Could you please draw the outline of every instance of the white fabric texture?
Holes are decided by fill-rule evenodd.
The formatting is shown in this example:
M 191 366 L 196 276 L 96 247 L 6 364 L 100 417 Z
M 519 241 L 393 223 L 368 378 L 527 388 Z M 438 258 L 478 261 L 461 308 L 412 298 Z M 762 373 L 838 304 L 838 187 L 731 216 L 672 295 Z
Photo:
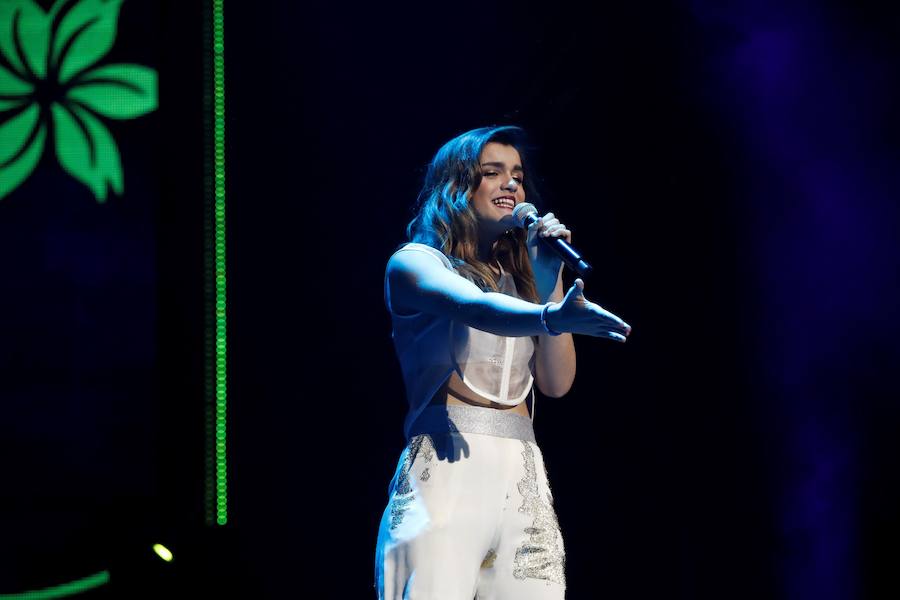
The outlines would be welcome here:
M 535 356 L 535 346 L 532 337 L 510 337 L 500 336 L 463 325 L 448 318 L 420 312 L 411 314 L 397 314 L 391 306 L 389 283 L 385 275 L 384 292 L 385 304 L 392 317 L 392 337 L 404 380 L 409 408 L 404 424 L 404 433 L 408 439 L 411 425 L 446 379 L 456 370 L 460 378 L 473 392 L 499 404 L 514 406 L 526 399 L 531 391 L 531 416 L 534 417 L 533 377 Z M 413 251 L 424 252 L 439 261 L 444 267 L 462 277 L 443 253 L 425 244 L 408 243 L 396 252 Z M 519 298 L 512 275 L 502 271 L 502 265 L 499 291 Z
M 389 499 L 380 524 L 375 558 L 375 586 L 378 600 L 557 600 L 565 598 L 564 549 L 541 451 L 534 442 L 481 434 L 451 432 L 413 436 L 402 453 L 389 488 Z

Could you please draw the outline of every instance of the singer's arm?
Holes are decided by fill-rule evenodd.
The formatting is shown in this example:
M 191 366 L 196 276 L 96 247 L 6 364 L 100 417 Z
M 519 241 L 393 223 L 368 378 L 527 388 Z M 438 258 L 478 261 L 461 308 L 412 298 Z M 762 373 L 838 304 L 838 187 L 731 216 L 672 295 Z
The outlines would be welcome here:
M 557 398 L 565 395 L 569 390 L 574 380 L 576 368 L 576 357 L 572 333 L 563 333 L 558 336 L 540 335 L 536 349 L 535 380 L 538 388 L 545 396 Z M 562 278 L 562 268 L 560 270 L 556 286 L 548 301 L 555 302 L 561 302 L 564 298 Z
M 445 268 L 439 260 L 422 252 L 402 251 L 396 253 L 389 259 L 386 274 L 388 286 L 385 299 L 394 310 L 400 309 L 401 313 L 422 312 L 447 317 L 464 324 L 496 335 L 516 337 L 538 335 L 545 330 L 540 322 L 542 306 L 499 292 L 485 292 L 463 277 Z

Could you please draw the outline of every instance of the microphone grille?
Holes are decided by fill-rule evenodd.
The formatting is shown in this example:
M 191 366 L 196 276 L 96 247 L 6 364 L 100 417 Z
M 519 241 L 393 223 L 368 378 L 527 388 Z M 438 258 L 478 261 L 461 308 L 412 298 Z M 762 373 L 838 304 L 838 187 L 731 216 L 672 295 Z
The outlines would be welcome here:
M 514 207 L 512 215 L 518 228 L 525 228 L 525 220 L 528 214 L 537 213 L 537 209 L 532 203 L 523 202 Z

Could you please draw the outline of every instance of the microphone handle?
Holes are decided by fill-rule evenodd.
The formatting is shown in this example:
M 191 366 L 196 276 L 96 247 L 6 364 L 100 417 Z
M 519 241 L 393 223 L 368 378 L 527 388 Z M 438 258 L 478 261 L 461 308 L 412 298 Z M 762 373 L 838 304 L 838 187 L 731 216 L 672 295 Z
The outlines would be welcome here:
M 541 237 L 541 241 L 547 244 L 562 260 L 570 269 L 577 273 L 579 277 L 586 280 L 592 272 L 592 266 L 585 261 L 582 256 L 563 239 L 552 237 Z M 530 213 L 525 217 L 526 223 L 526 228 L 539 220 L 535 213 Z

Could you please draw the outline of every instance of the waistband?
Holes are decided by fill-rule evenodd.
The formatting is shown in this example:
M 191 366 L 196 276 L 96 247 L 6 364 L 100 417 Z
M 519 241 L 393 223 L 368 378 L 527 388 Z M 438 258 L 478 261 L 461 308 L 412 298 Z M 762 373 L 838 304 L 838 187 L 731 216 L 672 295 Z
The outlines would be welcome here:
M 481 434 L 536 442 L 531 418 L 504 410 L 471 406 L 445 405 L 427 406 L 411 426 L 409 437 L 426 433 L 455 432 Z

